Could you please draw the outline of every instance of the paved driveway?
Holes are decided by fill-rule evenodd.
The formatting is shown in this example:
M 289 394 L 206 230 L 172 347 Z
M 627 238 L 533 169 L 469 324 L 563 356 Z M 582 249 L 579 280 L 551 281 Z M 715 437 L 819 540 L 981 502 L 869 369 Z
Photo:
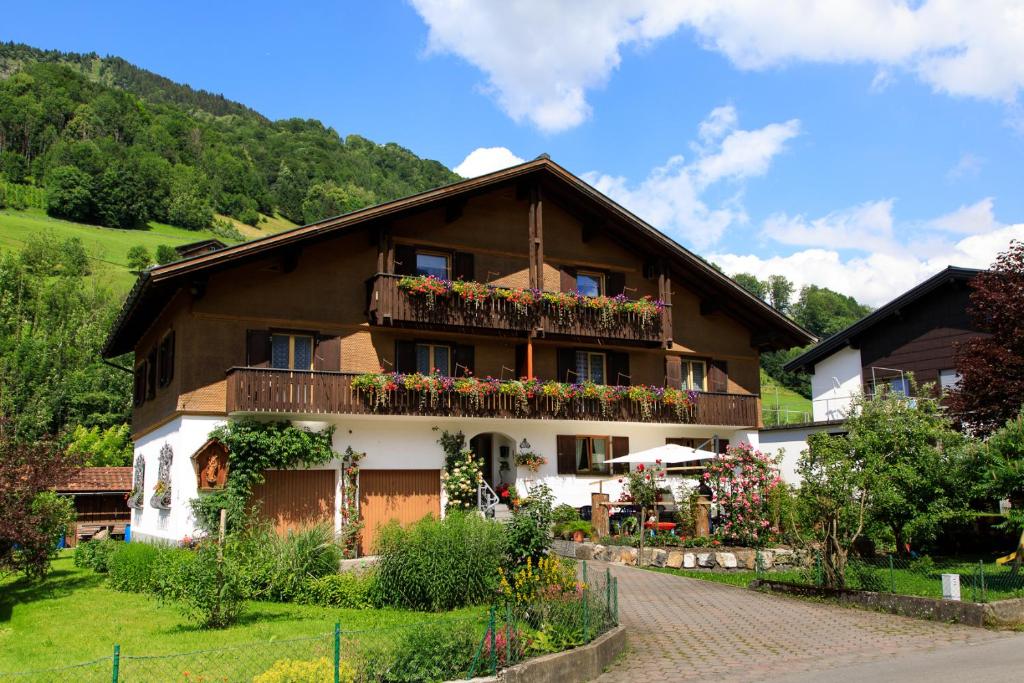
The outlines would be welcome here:
M 742 588 L 609 564 L 619 583 L 620 621 L 628 627 L 631 653 L 597 680 L 605 683 L 615 682 L 708 680 L 718 681 L 760 681 L 796 677 L 802 680 L 862 680 L 851 674 L 872 663 L 875 667 L 864 680 L 928 680 L 934 683 L 935 677 L 909 663 L 933 653 L 949 655 L 952 648 L 958 650 L 951 660 L 964 669 L 950 680 L 976 680 L 968 666 L 971 652 L 981 661 L 992 660 L 986 649 L 997 648 L 1000 653 L 1012 653 L 1005 669 L 1009 680 L 1021 680 L 1024 657 L 1024 635 L 992 632 L 969 627 L 937 623 L 750 591 Z M 604 571 L 604 563 L 593 562 L 590 571 Z M 987 683 L 1003 680 L 988 670 Z

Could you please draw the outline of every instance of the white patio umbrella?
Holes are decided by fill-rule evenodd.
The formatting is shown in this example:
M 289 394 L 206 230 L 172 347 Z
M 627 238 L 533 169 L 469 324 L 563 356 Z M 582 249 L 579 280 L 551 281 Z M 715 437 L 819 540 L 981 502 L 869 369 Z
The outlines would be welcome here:
M 666 444 L 657 447 L 620 456 L 607 460 L 608 463 L 654 463 L 659 460 L 663 463 L 673 463 L 690 462 L 713 458 L 716 454 L 710 451 L 674 444 Z

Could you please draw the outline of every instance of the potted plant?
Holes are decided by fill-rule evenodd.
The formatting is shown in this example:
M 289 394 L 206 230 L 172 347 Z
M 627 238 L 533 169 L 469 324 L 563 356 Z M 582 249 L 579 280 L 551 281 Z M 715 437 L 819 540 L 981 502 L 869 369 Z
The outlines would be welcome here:
M 159 479 L 154 488 L 154 494 L 151 500 L 151 504 L 158 509 L 169 509 L 171 505 L 171 487 L 169 483 Z
M 560 533 L 563 538 L 573 540 L 574 542 L 581 543 L 594 536 L 594 529 L 590 522 L 582 520 L 575 520 L 561 525 L 560 529 Z

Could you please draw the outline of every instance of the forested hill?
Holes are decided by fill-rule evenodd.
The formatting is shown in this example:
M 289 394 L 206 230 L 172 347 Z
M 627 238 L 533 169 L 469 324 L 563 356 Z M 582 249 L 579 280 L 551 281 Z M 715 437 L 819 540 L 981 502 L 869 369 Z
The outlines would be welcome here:
M 209 228 L 217 212 L 250 224 L 258 223 L 261 215 L 279 214 L 296 223 L 304 223 L 450 183 L 458 177 L 439 162 L 422 159 L 396 143 L 378 144 L 354 134 L 343 137 L 317 120 L 294 119 L 271 121 L 245 106 L 216 94 L 190 88 L 132 65 L 119 58 L 41 50 L 11 43 L 0 45 L 0 174 L 7 183 L 35 185 L 46 189 L 46 210 L 54 216 L 120 228 L 142 227 L 151 219 L 191 229 Z

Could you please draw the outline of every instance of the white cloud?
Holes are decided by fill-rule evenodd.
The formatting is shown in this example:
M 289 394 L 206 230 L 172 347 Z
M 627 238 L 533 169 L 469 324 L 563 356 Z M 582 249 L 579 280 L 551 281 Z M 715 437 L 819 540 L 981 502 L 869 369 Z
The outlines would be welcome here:
M 972 205 L 962 206 L 958 209 L 930 221 L 929 226 L 948 232 L 960 234 L 974 234 L 990 232 L 1000 226 L 995 218 L 993 208 L 993 198 L 988 197 Z
M 966 152 L 961 155 L 956 164 L 947 171 L 946 176 L 947 181 L 953 182 L 966 177 L 977 176 L 980 172 L 984 161 L 979 157 L 969 152 Z
M 473 0 L 411 0 L 429 28 L 428 51 L 454 53 L 483 70 L 488 80 L 484 89 L 495 96 L 500 106 L 516 121 L 528 120 L 544 131 L 555 132 L 579 125 L 591 114 L 585 92 L 603 85 L 621 62 L 623 47 L 649 45 L 685 27 L 691 28 L 704 47 L 722 53 L 741 69 L 766 69 L 794 62 L 871 64 L 879 68 L 870 87 L 877 92 L 892 81 L 897 70 L 912 74 L 937 91 L 955 95 L 1013 101 L 1024 84 L 1024 6 L 1013 0 L 927 0 L 912 3 L 905 0 L 692 0 L 623 0 L 619 2 L 579 2 L 572 0 L 481 2 Z
M 922 243 L 909 233 L 904 243 L 897 244 L 891 242 L 879 249 L 868 232 L 862 233 L 863 244 L 854 247 L 865 254 L 844 259 L 838 250 L 848 246 L 852 239 L 825 248 L 819 247 L 806 248 L 785 256 L 763 257 L 751 254 L 718 253 L 707 256 L 729 273 L 749 272 L 763 278 L 773 274 L 784 274 L 799 287 L 809 284 L 822 286 L 853 296 L 861 302 L 874 306 L 881 305 L 949 265 L 983 268 L 989 266 L 999 252 L 1004 251 L 1013 239 L 1024 240 L 1024 224 L 1003 226 L 993 221 L 987 231 L 962 237 L 956 242 L 935 238 Z M 844 219 L 857 223 L 850 217 L 873 211 L 888 213 L 891 221 L 891 202 L 884 212 L 886 202 L 877 202 L 830 214 L 834 218 L 803 221 L 807 225 L 821 224 L 830 227 L 842 224 Z M 875 217 L 876 224 L 884 234 L 885 217 Z M 984 200 L 978 205 L 983 205 L 990 200 Z
M 799 134 L 800 123 L 796 119 L 750 131 L 737 129 L 738 117 L 733 107 L 718 107 L 699 125 L 698 134 L 702 144 L 692 146 L 696 158 L 689 162 L 681 155 L 672 156 L 663 166 L 653 169 L 644 180 L 632 186 L 624 177 L 591 172 L 583 175 L 584 179 L 596 188 L 659 229 L 699 247 L 706 247 L 717 242 L 730 226 L 746 223 L 748 219 L 737 195 L 713 207 L 701 196 L 710 186 L 726 181 L 737 181 L 765 174 L 774 158 L 784 150 L 786 142 Z
M 762 235 L 783 244 L 799 246 L 818 246 L 836 249 L 869 249 L 877 251 L 887 251 L 893 248 L 893 199 L 886 199 L 862 204 L 857 206 L 832 212 L 822 217 L 810 220 L 802 215 L 773 214 L 764 222 Z
M 465 178 L 475 177 L 523 163 L 524 159 L 511 152 L 507 147 L 481 147 L 470 152 L 460 164 L 453 169 L 455 173 Z

